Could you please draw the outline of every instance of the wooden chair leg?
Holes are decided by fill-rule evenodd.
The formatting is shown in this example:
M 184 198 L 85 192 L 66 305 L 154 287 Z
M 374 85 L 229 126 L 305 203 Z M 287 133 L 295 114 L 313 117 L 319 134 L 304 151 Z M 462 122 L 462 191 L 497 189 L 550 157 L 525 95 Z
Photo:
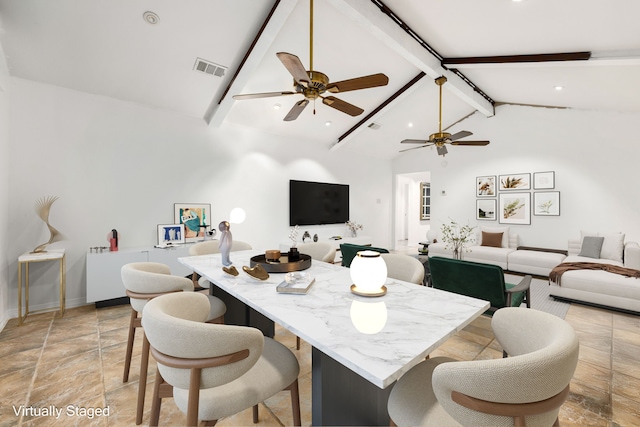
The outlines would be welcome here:
M 163 381 L 164 381 L 158 369 L 156 369 L 156 374 L 155 378 L 151 412 L 149 425 L 152 427 L 158 426 L 159 420 L 159 415 L 162 401 L 161 399 L 160 392 Z
M 299 350 L 300 350 L 301 342 L 300 338 L 297 335 L 296 338 L 296 349 Z
M 298 380 L 296 379 L 288 388 L 291 394 L 292 411 L 294 426 L 301 426 L 301 421 L 300 402 L 299 393 Z
M 257 424 L 259 420 L 258 409 L 258 404 L 257 404 L 252 407 L 253 416 L 253 423 L 256 424 Z
M 144 412 L 144 402 L 146 390 L 146 386 L 150 344 L 145 335 L 143 338 L 143 346 L 141 358 L 137 403 L 136 414 L 136 425 L 141 425 Z
M 201 368 L 192 368 L 190 374 L 189 390 L 187 410 L 187 426 L 192 427 L 196 427 L 198 424 L 199 400 L 200 385 L 201 377 Z
M 132 307 L 131 309 L 130 322 L 129 329 L 127 347 L 126 352 L 124 369 L 123 378 L 123 383 L 128 382 L 130 368 L 132 356 L 134 339 L 135 337 L 135 322 L 137 317 L 137 313 Z

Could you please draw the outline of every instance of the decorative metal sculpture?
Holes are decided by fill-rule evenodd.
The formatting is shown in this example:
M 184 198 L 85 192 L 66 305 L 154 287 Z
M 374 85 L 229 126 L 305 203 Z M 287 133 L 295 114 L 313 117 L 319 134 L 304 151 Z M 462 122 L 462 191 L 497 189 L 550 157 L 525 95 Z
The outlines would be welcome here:
M 43 253 L 47 251 L 43 250 L 50 244 L 54 242 L 62 240 L 63 238 L 62 234 L 49 223 L 49 217 L 50 209 L 52 205 L 58 198 L 57 196 L 49 196 L 47 197 L 43 197 L 37 200 L 34 206 L 36 212 L 40 218 L 44 221 L 48 228 L 51 234 L 50 239 L 46 242 L 36 247 L 31 253 Z
M 232 261 L 230 259 L 230 253 L 232 245 L 232 235 L 230 231 L 230 223 L 227 221 L 222 221 L 219 225 L 219 229 L 221 232 L 219 247 L 222 259 L 222 262 L 225 267 L 232 265 Z

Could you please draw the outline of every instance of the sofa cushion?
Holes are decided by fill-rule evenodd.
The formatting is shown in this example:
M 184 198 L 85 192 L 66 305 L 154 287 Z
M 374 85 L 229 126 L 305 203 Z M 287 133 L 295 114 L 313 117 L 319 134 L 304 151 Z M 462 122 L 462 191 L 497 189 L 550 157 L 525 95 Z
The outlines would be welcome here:
M 577 255 L 568 255 L 562 262 L 590 262 L 608 264 L 620 266 L 624 265 L 620 262 L 602 258 L 598 259 L 588 258 L 590 257 L 584 257 Z
M 554 252 L 550 252 L 527 250 L 520 249 L 513 252 L 508 255 L 508 270 L 516 272 L 539 275 L 544 276 L 548 276 L 551 270 L 556 266 L 564 261 L 566 257 L 564 254 Z
M 481 246 L 497 247 L 498 248 L 502 247 L 503 232 L 498 233 L 494 233 L 483 231 L 482 232 Z
M 602 245 L 603 245 L 604 237 L 584 236 L 582 241 L 581 250 L 578 256 L 599 259 L 600 257 Z
M 621 233 L 612 233 L 610 234 L 603 234 L 604 238 L 600 254 L 600 258 L 608 259 L 619 262 L 623 262 L 624 241 L 625 235 Z
M 510 243 L 509 236 L 509 226 L 501 227 L 489 227 L 481 226 L 478 235 L 477 243 L 482 246 L 482 232 L 495 233 L 503 233 L 501 245 L 502 248 L 508 248 Z

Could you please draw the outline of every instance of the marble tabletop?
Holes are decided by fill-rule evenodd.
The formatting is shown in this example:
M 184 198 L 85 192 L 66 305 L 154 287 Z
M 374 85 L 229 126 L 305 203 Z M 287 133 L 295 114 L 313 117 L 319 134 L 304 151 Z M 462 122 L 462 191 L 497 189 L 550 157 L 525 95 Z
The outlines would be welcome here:
M 386 282 L 387 294 L 376 298 L 358 296 L 350 292 L 351 279 L 348 268 L 313 260 L 310 268 L 306 270 L 316 281 L 306 294 L 285 294 L 276 292 L 276 286 L 284 280 L 284 273 L 272 273 L 265 282 L 254 279 L 242 270 L 242 266 L 249 266 L 251 257 L 263 252 L 253 250 L 231 252 L 231 260 L 241 274 L 235 277 L 223 272 L 220 254 L 179 258 L 180 262 L 230 294 L 301 338 L 316 348 L 380 388 L 386 388 L 445 341 L 489 308 L 489 302 L 388 278 Z

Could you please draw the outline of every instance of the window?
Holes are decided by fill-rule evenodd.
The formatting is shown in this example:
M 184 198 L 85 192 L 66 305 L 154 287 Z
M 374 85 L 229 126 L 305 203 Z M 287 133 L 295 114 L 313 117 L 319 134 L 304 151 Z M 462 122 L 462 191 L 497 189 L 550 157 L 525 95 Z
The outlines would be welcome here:
M 430 220 L 430 183 L 424 182 L 420 182 L 420 194 L 421 198 L 420 203 L 421 208 L 420 217 L 421 220 Z

